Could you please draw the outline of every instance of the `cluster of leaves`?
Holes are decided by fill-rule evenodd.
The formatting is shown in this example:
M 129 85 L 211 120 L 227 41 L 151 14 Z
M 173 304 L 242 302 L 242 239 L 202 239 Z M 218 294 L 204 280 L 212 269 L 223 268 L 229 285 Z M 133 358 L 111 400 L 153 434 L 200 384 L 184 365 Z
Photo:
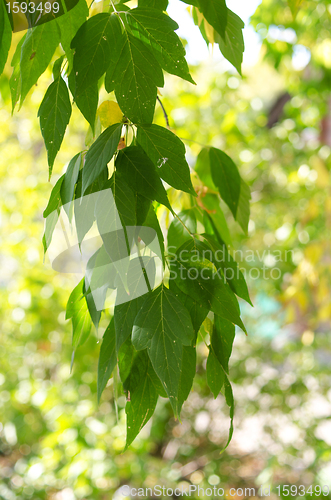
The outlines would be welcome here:
M 21 106 L 28 93 L 48 66 L 59 44 L 64 52 L 53 64 L 53 81 L 46 92 L 39 109 L 40 126 L 47 150 L 50 176 L 72 112 L 70 92 L 77 106 L 90 125 L 94 141 L 87 150 L 75 155 L 53 189 L 44 215 L 46 222 L 44 249 L 48 249 L 62 206 L 71 221 L 73 205 L 79 246 L 96 220 L 103 244 L 89 260 L 85 277 L 73 291 L 68 301 L 67 317 L 72 319 L 74 349 L 86 341 L 93 325 L 98 328 L 101 312 L 94 302 L 91 292 L 91 280 L 96 280 L 105 300 L 107 289 L 118 289 L 114 314 L 104 335 L 100 353 L 98 377 L 99 398 L 117 364 L 127 399 L 127 447 L 153 414 L 159 396 L 169 398 L 176 418 L 191 389 L 196 367 L 196 341 L 200 326 L 210 312 L 215 318 L 207 365 L 207 380 L 215 397 L 222 391 L 230 408 L 231 424 L 229 440 L 232 434 L 233 398 L 228 375 L 228 364 L 231 353 L 235 324 L 245 331 L 236 295 L 250 302 L 245 280 L 227 250 L 226 242 L 227 226 L 220 208 L 220 197 L 228 205 L 234 217 L 246 233 L 249 219 L 249 191 L 233 161 L 220 149 L 206 147 L 198 158 L 218 191 L 198 203 L 185 156 L 185 146 L 171 130 L 152 124 L 159 86 L 164 87 L 164 70 L 194 84 L 185 57 L 185 50 L 175 30 L 179 27 L 165 12 L 167 1 L 139 0 L 137 8 L 129 9 L 125 2 L 113 2 L 109 12 L 101 12 L 87 19 L 89 13 L 85 0 L 80 0 L 75 7 L 57 19 L 29 30 L 19 42 L 12 60 L 13 72 L 10 83 L 13 109 L 17 103 Z M 106 261 L 118 272 L 122 248 L 130 249 L 129 227 L 152 227 L 158 236 L 162 260 L 170 269 L 170 278 L 156 288 L 150 286 L 144 295 L 130 299 L 136 281 L 127 289 L 120 272 L 118 279 L 99 271 Z M 239 71 L 243 53 L 242 22 L 226 7 L 225 0 L 196 0 L 188 2 L 200 16 L 200 27 L 203 33 L 208 22 L 217 34 L 220 49 Z M 121 123 L 114 123 L 101 132 L 96 119 L 100 85 L 103 81 L 107 93 L 114 93 L 124 117 Z M 191 209 L 178 215 L 172 209 L 163 181 L 173 188 L 191 195 Z M 168 254 L 165 249 L 157 212 L 162 204 L 175 217 L 168 232 Z M 4 28 L 2 50 L 6 51 L 11 43 L 8 31 Z M 145 277 L 149 263 L 139 258 L 131 266 L 140 265 Z M 116 206 L 103 198 L 110 188 Z M 86 205 L 72 202 L 82 199 L 91 194 Z M 123 130 L 127 132 L 124 145 L 119 146 Z M 7 27 L 6 15 L 2 11 L 2 26 Z M 197 222 L 205 229 L 197 234 Z M 121 293 L 126 293 L 126 300 L 118 300 Z M 170 255 L 170 246 L 176 250 Z

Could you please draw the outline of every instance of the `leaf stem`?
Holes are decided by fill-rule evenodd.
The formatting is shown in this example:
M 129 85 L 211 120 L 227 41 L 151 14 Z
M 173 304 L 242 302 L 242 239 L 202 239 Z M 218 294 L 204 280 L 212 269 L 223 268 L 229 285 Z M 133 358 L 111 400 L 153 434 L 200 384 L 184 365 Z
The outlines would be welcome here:
M 166 111 L 159 96 L 157 96 L 157 99 L 160 105 L 163 112 L 166 124 L 168 129 L 170 129 L 170 126 L 168 116 Z

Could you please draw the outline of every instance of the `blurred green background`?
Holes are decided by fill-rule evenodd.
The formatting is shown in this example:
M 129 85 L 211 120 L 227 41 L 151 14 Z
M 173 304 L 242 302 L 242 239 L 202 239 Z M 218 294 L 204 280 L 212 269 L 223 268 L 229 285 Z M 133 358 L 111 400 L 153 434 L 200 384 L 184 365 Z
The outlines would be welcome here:
M 96 399 L 96 373 L 100 340 L 107 322 L 77 352 L 71 374 L 71 325 L 65 319 L 65 307 L 73 282 L 66 276 L 55 273 L 42 259 L 43 214 L 50 192 L 45 151 L 36 115 L 51 74 L 44 74 L 20 111 L 12 116 L 8 83 L 12 71 L 9 63 L 0 81 L 1 98 L 0 121 L 0 230 L 0 498 L 7 500 L 46 499 L 59 500 L 124 498 L 120 487 L 189 486 L 252 487 L 271 485 L 271 498 L 277 498 L 276 485 L 331 485 L 331 182 L 331 7 L 328 1 L 304 0 L 295 18 L 285 0 L 264 0 L 250 20 L 262 45 L 256 44 L 256 65 L 244 65 L 242 79 L 218 58 L 211 57 L 191 68 L 197 88 L 168 76 L 162 98 L 172 128 L 185 142 L 200 206 L 213 188 L 203 189 L 193 166 L 203 144 L 220 147 L 235 160 L 252 193 L 251 218 L 248 237 L 234 224 L 225 204 L 221 208 L 230 228 L 232 247 L 246 276 L 255 309 L 241 302 L 248 338 L 238 331 L 229 370 L 236 400 L 234 437 L 226 452 L 219 454 L 226 441 L 229 423 L 227 408 L 221 396 L 214 400 L 207 385 L 205 373 L 206 349 L 202 343 L 198 346 L 198 368 L 193 390 L 183 408 L 181 423 L 174 420 L 169 403 L 161 398 L 154 417 L 126 453 L 121 453 L 125 443 L 125 397 L 117 391 L 111 378 L 98 407 Z M 87 125 L 76 108 L 55 166 L 52 185 L 63 172 L 72 156 L 85 147 Z M 170 190 L 169 195 L 178 212 L 190 206 L 189 196 Z M 165 233 L 170 220 L 161 208 L 160 215 Z M 163 114 L 158 108 L 155 120 L 164 126 Z M 212 322 L 208 318 L 202 327 L 207 335 Z M 100 102 L 108 97 L 102 91 Z

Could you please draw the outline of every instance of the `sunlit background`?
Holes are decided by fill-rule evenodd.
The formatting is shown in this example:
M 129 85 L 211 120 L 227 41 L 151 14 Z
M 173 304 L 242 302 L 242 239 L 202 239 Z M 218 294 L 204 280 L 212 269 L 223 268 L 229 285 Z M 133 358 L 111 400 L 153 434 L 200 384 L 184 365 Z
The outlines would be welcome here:
M 183 408 L 182 423 L 174 420 L 169 403 L 161 398 L 153 421 L 147 425 L 127 452 L 121 453 L 125 443 L 125 396 L 117 392 L 112 378 L 98 407 L 96 399 L 96 371 L 100 340 L 110 315 L 104 315 L 98 334 L 92 335 L 77 353 L 71 374 L 71 329 L 64 312 L 72 283 L 68 277 L 55 273 L 42 259 L 43 212 L 50 193 L 46 157 L 36 113 L 52 74 L 44 74 L 20 111 L 12 116 L 8 83 L 12 70 L 9 62 L 0 81 L 1 100 L 0 119 L 0 218 L 0 346 L 0 498 L 7 500 L 45 499 L 60 500 L 124 499 L 121 487 L 129 483 L 132 487 L 218 485 L 224 488 L 271 486 L 273 500 L 277 498 L 275 486 L 284 485 L 331 485 L 331 286 L 330 228 L 331 224 L 330 170 L 331 162 L 331 8 L 327 1 L 305 1 L 295 20 L 285 0 L 228 1 L 228 6 L 244 19 L 246 48 L 242 79 L 220 54 L 216 45 L 208 48 L 192 20 L 186 3 L 170 0 L 169 13 L 178 23 L 180 36 L 184 39 L 196 87 L 168 75 L 161 99 L 169 116 L 171 128 L 185 141 L 195 187 L 201 183 L 194 171 L 196 157 L 204 144 L 219 147 L 233 158 L 252 193 L 251 216 L 248 238 L 233 221 L 225 205 L 219 207 L 220 218 L 223 212 L 231 231 L 231 245 L 246 276 L 255 308 L 241 304 L 249 337 L 238 331 L 229 368 L 235 396 L 235 433 L 229 448 L 220 456 L 230 426 L 227 408 L 221 395 L 214 401 L 205 379 L 206 349 L 202 343 L 198 345 L 198 368 L 193 390 Z M 88 125 L 75 109 L 57 160 L 51 184 L 55 183 L 74 154 L 84 148 Z M 168 191 L 177 211 L 189 208 L 190 198 Z M 212 325 L 210 317 L 203 323 L 202 334 L 207 338 Z M 164 116 L 158 107 L 154 121 L 164 125 Z M 167 219 L 161 208 L 159 214 L 166 237 Z M 95 13 L 102 9 L 102 2 L 96 3 Z M 204 204 L 204 196 L 200 193 L 198 202 Z M 99 102 L 108 97 L 103 90 Z

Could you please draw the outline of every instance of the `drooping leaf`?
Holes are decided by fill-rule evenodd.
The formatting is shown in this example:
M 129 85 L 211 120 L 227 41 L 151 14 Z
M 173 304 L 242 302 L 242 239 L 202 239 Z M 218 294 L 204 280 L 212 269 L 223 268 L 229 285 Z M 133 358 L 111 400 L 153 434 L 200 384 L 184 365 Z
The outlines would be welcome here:
M 38 116 L 40 119 L 40 126 L 47 150 L 49 170 L 49 177 L 51 176 L 52 170 L 56 156 L 62 143 L 66 128 L 69 122 L 71 114 L 71 106 L 68 89 L 64 81 L 60 75 L 48 88 L 38 111 Z
M 66 319 L 71 319 L 73 328 L 72 332 L 72 345 L 75 353 L 76 348 L 82 345 L 87 339 L 90 333 L 92 325 L 90 315 L 87 306 L 85 298 L 83 292 L 83 286 L 84 280 L 83 278 L 74 289 L 69 297 L 66 309 Z
M 12 35 L 12 30 L 11 26 L 6 10 L 5 2 L 1 2 L 0 11 L 0 75 L 2 74 L 4 67 L 6 63 L 11 43 Z
M 46 69 L 60 41 L 60 34 L 58 26 L 55 20 L 28 30 L 26 37 L 22 45 L 20 62 L 21 82 L 21 93 L 20 106 L 22 105 L 26 96 L 34 84 L 36 84 L 38 79 Z
M 194 168 L 200 179 L 204 184 L 206 186 L 213 190 L 215 190 L 216 187 L 213 181 L 211 173 L 210 165 L 209 152 L 209 148 L 202 148 L 197 158 L 196 163 Z
M 115 172 L 111 178 L 105 186 L 105 187 L 109 186 L 112 190 L 117 210 L 121 220 L 122 224 L 126 226 L 132 226 L 136 225 L 135 197 L 134 193 L 125 180 L 121 177 Z
M 61 198 L 63 207 L 69 218 L 70 210 L 70 203 L 73 199 L 77 180 L 78 180 L 79 173 L 82 160 L 82 154 L 78 153 L 71 159 L 68 166 L 61 186 L 60 193 Z
M 224 38 L 227 24 L 228 10 L 226 5 L 225 0 L 198 0 L 198 7 L 204 16 L 207 21 L 215 30 L 218 33 Z
M 106 71 L 110 63 L 109 54 L 112 51 L 117 52 L 121 42 L 122 36 L 122 32 L 120 22 L 116 14 L 100 13 L 88 19 L 88 20 L 81 25 L 71 43 L 71 48 L 75 50 L 73 61 L 73 69 L 75 77 L 75 97 L 96 82 Z
M 89 10 L 85 0 L 80 0 L 73 8 L 69 10 L 64 14 L 55 19 L 59 27 L 61 35 L 61 44 L 68 60 L 68 73 L 71 71 L 73 63 L 73 58 L 74 50 L 70 48 L 70 44 L 72 40 L 76 34 L 78 29 L 85 21 L 89 14 Z
M 57 182 L 53 188 L 46 208 L 43 213 L 43 217 L 46 219 L 45 224 L 45 229 L 42 242 L 43 241 L 44 252 L 45 254 L 51 242 L 53 233 L 60 213 L 60 208 L 62 204 L 61 197 L 61 187 L 65 177 L 64 175 L 59 178 Z
M 219 362 L 227 373 L 229 372 L 228 365 L 232 350 L 232 347 L 235 335 L 235 327 L 232 323 L 225 319 L 215 315 L 214 323 L 211 338 L 211 344 L 213 348 L 214 353 Z
M 134 321 L 142 305 L 146 299 L 146 296 L 143 296 L 115 306 L 114 311 L 114 315 L 116 338 L 116 351 L 119 352 L 120 348 L 131 335 L 133 329 Z
M 137 9 L 132 9 L 126 13 L 126 19 L 129 27 L 133 35 L 141 40 L 150 47 L 152 48 L 154 55 L 163 69 L 170 73 L 178 76 L 192 83 L 195 83 L 189 73 L 189 69 L 185 57 L 185 50 L 177 34 L 173 31 L 179 28 L 176 22 L 159 10 L 149 7 L 144 9 L 140 4 Z
M 74 98 L 74 101 L 81 112 L 90 125 L 93 132 L 94 132 L 96 114 L 98 105 L 99 93 L 98 82 L 96 81 L 91 84 L 91 85 L 75 96 L 75 79 L 74 74 L 75 73 L 71 72 L 68 78 L 68 82 L 70 90 Z
M 145 351 L 138 353 L 131 368 L 129 389 L 130 399 L 126 404 L 127 424 L 127 429 L 126 448 L 130 445 L 153 414 L 157 403 L 158 395 L 153 380 L 156 376 L 155 372 L 149 359 Z
M 243 34 L 242 31 L 244 27 L 244 24 L 240 17 L 233 12 L 229 9 L 227 9 L 227 23 L 224 37 L 217 34 L 215 36 L 215 40 L 219 45 L 219 47 L 223 55 L 237 70 L 241 76 L 241 68 L 243 57 L 244 50 L 245 50 Z
M 236 298 L 230 287 L 224 283 L 223 278 L 213 263 L 209 259 L 214 259 L 212 250 L 206 245 L 196 240 L 185 243 L 179 248 L 176 254 L 176 258 L 171 260 L 170 267 L 171 270 L 170 279 L 174 279 L 177 286 L 185 293 L 203 305 L 207 309 L 236 324 L 244 331 L 246 331 L 241 319 L 239 306 Z
M 150 125 L 143 125 L 138 127 L 137 140 L 154 164 L 160 177 L 173 187 L 197 196 L 191 182 L 189 167 L 185 158 L 185 147 L 183 143 L 175 134 L 163 127 L 154 124 Z
M 105 388 L 110 377 L 116 365 L 117 361 L 116 351 L 115 344 L 115 332 L 114 319 L 113 317 L 104 333 L 100 350 L 98 366 L 97 392 L 98 402 L 99 404 L 102 393 Z
M 10 78 L 9 83 L 11 96 L 12 106 L 12 114 L 13 112 L 15 107 L 20 98 L 21 88 L 20 68 L 19 64 L 18 64 L 14 66 L 13 72 Z
M 220 206 L 220 199 L 218 195 L 208 193 L 201 196 L 200 201 L 200 205 L 205 209 L 204 218 L 204 223 L 206 222 L 205 215 L 208 218 L 212 228 L 213 233 L 219 234 L 221 238 L 227 245 L 231 245 L 232 241 L 226 220 L 223 212 Z
M 183 404 L 188 397 L 192 388 L 193 382 L 196 372 L 196 348 L 191 346 L 183 345 L 182 361 L 182 365 L 180 375 L 179 385 L 178 406 L 178 415 L 179 415 Z
M 100 174 L 112 158 L 117 148 L 120 138 L 122 126 L 117 124 L 115 124 L 105 130 L 92 145 L 86 155 L 83 169 L 82 180 L 82 194 L 84 194 L 86 190 Z
M 250 190 L 247 184 L 241 178 L 240 190 L 240 194 L 237 211 L 237 215 L 236 219 L 245 233 L 248 234 L 248 227 L 250 215 L 250 203 L 251 195 Z
M 225 450 L 229 444 L 232 438 L 233 432 L 234 404 L 234 400 L 233 395 L 232 388 L 226 373 L 216 357 L 212 346 L 209 346 L 209 355 L 207 361 L 207 382 L 213 393 L 215 398 L 216 398 L 220 391 L 225 395 L 226 402 L 230 410 L 230 425 L 228 438 L 227 442 L 225 446 L 221 452 Z
M 131 146 L 120 151 L 115 163 L 116 165 L 117 171 L 125 180 L 134 191 L 136 191 L 150 200 L 155 200 L 171 209 L 165 189 L 157 173 L 153 164 L 142 148 L 138 146 Z
M 168 4 L 168 0 L 138 0 L 138 6 L 143 8 L 147 8 L 158 9 L 162 11 L 165 11 L 167 8 Z
M 148 349 L 148 354 L 156 373 L 160 379 L 172 405 L 176 418 L 179 414 L 180 408 L 182 401 L 182 393 L 186 393 L 184 386 L 187 384 L 180 379 L 183 359 L 183 346 L 190 346 L 194 335 L 193 329 L 189 313 L 175 295 L 162 285 L 148 296 L 136 318 L 135 318 L 132 336 L 132 341 L 134 346 L 137 350 Z
M 161 254 L 159 256 L 162 260 L 163 264 L 165 264 L 165 258 L 164 239 L 162 231 L 156 214 L 154 208 L 152 204 L 150 204 L 150 207 L 146 217 L 143 223 L 144 226 L 154 229 L 158 239 L 158 243 L 160 247 Z M 159 252 L 154 252 L 157 253 Z
M 195 343 L 198 332 L 210 309 L 205 307 L 201 303 L 193 299 L 188 295 L 181 290 L 176 284 L 174 279 L 169 279 L 169 288 L 183 304 L 188 311 L 190 315 L 195 335 L 194 343 Z
M 240 188 L 241 180 L 240 175 L 236 166 L 232 159 L 222 151 L 215 148 L 211 148 L 209 153 L 212 178 L 214 183 L 217 187 L 223 200 L 227 203 L 235 219 L 236 217 L 240 194 Z
M 116 99 L 125 116 L 135 123 L 151 123 L 153 119 L 157 93 L 157 87 L 163 87 L 164 83 L 163 73 L 160 65 L 149 48 L 140 40 L 133 36 L 129 32 L 125 31 L 120 41 L 121 45 L 113 56 L 105 78 L 105 87 L 108 92 L 115 90 Z
M 213 262 L 218 269 L 222 269 L 224 277 L 234 292 L 240 297 L 247 301 L 251 306 L 252 304 L 250 299 L 248 290 L 246 282 L 242 273 L 239 268 L 237 262 L 233 259 L 224 243 L 220 243 L 216 241 L 209 235 L 205 234 L 204 236 L 213 250 L 214 252 L 215 258 Z

